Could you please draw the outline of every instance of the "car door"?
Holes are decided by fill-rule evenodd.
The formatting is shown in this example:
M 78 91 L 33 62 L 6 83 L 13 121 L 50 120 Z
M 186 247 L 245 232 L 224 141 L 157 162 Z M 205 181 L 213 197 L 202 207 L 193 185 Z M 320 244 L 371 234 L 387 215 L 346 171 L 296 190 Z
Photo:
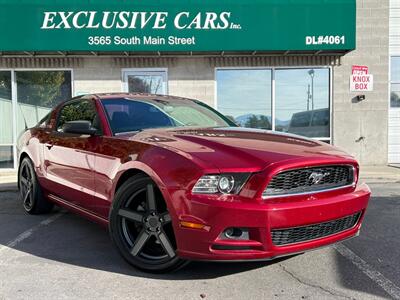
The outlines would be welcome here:
M 95 105 L 92 99 L 78 99 L 68 102 L 59 109 L 54 128 L 48 135 L 44 143 L 43 151 L 44 167 L 44 171 L 47 181 L 46 188 L 52 195 L 57 197 L 62 200 L 89 210 L 92 205 L 94 194 L 94 156 L 93 152 L 100 138 L 101 130 Z M 63 132 L 63 126 L 66 122 L 82 120 L 90 121 L 93 127 L 98 128 L 98 134 L 93 136 L 68 133 Z

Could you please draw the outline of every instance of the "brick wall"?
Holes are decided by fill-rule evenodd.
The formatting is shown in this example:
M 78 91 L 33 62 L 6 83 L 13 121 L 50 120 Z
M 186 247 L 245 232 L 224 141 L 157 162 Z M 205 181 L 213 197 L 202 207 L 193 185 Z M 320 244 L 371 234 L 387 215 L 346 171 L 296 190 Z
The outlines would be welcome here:
M 356 50 L 344 56 L 341 60 L 342 65 L 334 68 L 333 85 L 333 138 L 334 144 L 344 149 L 357 157 L 362 164 L 371 165 L 381 165 L 387 163 L 388 97 L 388 59 L 389 17 L 389 0 L 357 0 L 357 39 Z M 352 100 L 358 93 L 349 92 L 349 77 L 351 73 L 351 65 L 368 65 L 370 73 L 374 75 L 374 92 L 365 92 L 366 100 L 358 103 Z

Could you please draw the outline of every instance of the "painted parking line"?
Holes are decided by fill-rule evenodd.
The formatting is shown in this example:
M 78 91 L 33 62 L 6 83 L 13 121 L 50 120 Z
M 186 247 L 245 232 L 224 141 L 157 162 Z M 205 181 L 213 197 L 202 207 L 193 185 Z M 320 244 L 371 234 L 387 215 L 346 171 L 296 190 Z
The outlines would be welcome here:
M 343 244 L 338 244 L 333 246 L 340 254 L 349 260 L 359 269 L 367 276 L 378 285 L 392 297 L 395 299 L 400 299 L 400 288 L 397 286 L 378 271 L 371 266 L 364 260 Z
M 60 212 L 42 221 L 38 224 L 25 231 L 20 234 L 14 239 L 9 242 L 5 245 L 0 245 L 0 265 L 2 265 L 6 262 L 7 258 L 8 257 L 2 257 L 2 253 L 3 253 L 10 249 L 14 248 L 23 241 L 31 236 L 35 232 L 41 228 L 47 226 L 55 221 L 59 218 L 65 213 L 61 212 Z

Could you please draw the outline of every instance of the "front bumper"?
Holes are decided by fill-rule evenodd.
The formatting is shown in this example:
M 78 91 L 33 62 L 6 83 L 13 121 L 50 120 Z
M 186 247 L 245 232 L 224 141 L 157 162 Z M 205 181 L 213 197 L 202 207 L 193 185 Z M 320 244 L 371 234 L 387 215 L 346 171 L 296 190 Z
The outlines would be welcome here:
M 370 195 L 370 191 L 367 185 L 363 184 L 351 190 L 326 192 L 313 195 L 304 195 L 300 197 L 290 197 L 276 201 L 270 201 L 266 200 L 261 203 L 252 203 L 244 201 L 221 201 L 203 195 L 195 196 L 188 200 L 183 190 L 170 191 L 171 198 L 179 197 L 181 203 L 174 208 L 176 214 L 174 222 L 174 228 L 178 249 L 178 255 L 183 258 L 198 260 L 219 260 L 223 261 L 240 260 L 258 260 L 269 259 L 303 252 L 335 243 L 357 235 L 360 229 Z M 322 223 L 352 215 L 360 212 L 357 223 L 349 229 L 320 238 L 286 245 L 278 246 L 272 242 L 271 233 L 273 229 L 289 228 Z M 221 232 L 230 227 L 249 228 L 249 240 L 233 240 L 220 237 Z M 181 227 L 178 222 L 187 221 L 201 223 L 206 225 L 205 229 L 193 229 Z M 179 201 L 172 201 L 173 204 Z

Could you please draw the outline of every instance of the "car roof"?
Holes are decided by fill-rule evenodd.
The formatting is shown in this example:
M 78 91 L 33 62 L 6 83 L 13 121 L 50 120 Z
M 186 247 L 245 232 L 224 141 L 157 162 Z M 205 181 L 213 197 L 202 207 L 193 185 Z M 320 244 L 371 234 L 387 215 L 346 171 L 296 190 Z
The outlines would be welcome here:
M 126 98 L 134 98 L 138 100 L 159 100 L 168 101 L 185 100 L 194 101 L 196 100 L 192 99 L 180 97 L 168 95 L 153 94 L 145 93 L 120 93 L 116 92 L 118 93 L 98 93 L 86 95 L 83 97 L 92 97 L 101 100 L 106 99 L 108 100 Z
M 70 102 L 81 99 L 95 99 L 100 100 L 104 99 L 111 100 L 118 100 L 122 98 L 134 98 L 135 100 L 148 101 L 154 100 L 171 101 L 193 101 L 198 102 L 198 100 L 194 99 L 180 97 L 176 96 L 166 95 L 155 94 L 143 93 L 130 93 L 115 92 L 111 93 L 96 93 L 80 95 L 66 100 L 61 102 L 52 109 L 56 111 L 63 106 Z

